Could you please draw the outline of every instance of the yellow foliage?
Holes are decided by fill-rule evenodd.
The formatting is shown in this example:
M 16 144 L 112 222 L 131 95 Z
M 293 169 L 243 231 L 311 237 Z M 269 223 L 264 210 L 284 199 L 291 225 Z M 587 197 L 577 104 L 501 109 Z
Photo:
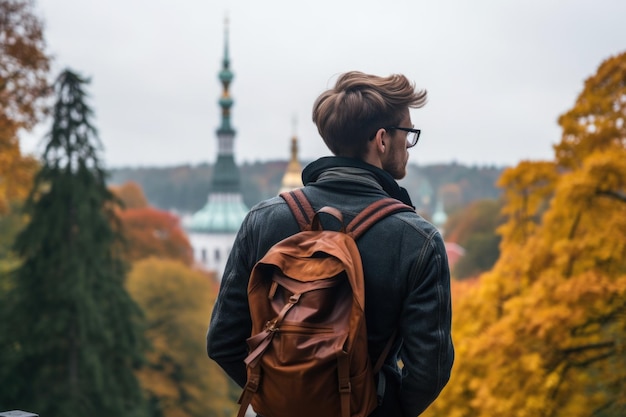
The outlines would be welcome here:
M 32 157 L 22 155 L 20 149 L 16 134 L 16 127 L 12 124 L 0 117 L 0 215 L 6 214 L 9 209 L 9 203 L 13 200 L 21 200 L 25 198 L 30 190 L 35 173 L 38 166 L 37 161 Z
M 525 241 L 535 230 L 539 222 L 541 215 L 546 208 L 547 202 L 552 195 L 555 182 L 558 176 L 554 163 L 548 162 L 541 162 L 523 161 L 516 167 L 507 169 L 498 181 L 498 185 L 503 188 L 506 205 L 503 209 L 502 213 L 515 221 L 510 221 L 502 226 L 499 230 L 503 236 L 509 242 L 502 242 L 511 244 Z
M 152 347 L 147 355 L 148 363 L 137 373 L 143 388 L 156 400 L 165 417 L 197 417 L 209 415 L 229 416 L 235 408 L 230 399 L 227 377 L 206 355 L 205 336 L 217 286 L 209 275 L 172 260 L 150 258 L 134 263 L 127 282 L 128 291 L 143 310 L 147 324 L 146 335 Z
M 502 235 L 501 256 L 492 270 L 482 275 L 477 284 L 453 297 L 453 333 L 456 349 L 456 359 L 451 380 L 441 396 L 424 415 L 428 417 L 450 416 L 463 417 L 577 417 L 625 415 L 626 409 L 626 230 L 626 107 L 626 53 L 604 62 L 596 76 L 589 79 L 574 108 L 559 119 L 563 132 L 562 142 L 555 147 L 555 162 L 523 162 L 503 174 L 499 184 L 504 188 L 506 221 L 499 230 Z

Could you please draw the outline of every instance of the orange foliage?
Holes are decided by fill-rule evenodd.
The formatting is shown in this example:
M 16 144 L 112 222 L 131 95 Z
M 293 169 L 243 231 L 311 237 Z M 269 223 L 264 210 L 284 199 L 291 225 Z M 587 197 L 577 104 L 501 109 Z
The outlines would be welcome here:
M 9 207 L 9 203 L 13 200 L 23 200 L 27 196 L 29 191 L 32 186 L 33 178 L 38 167 L 37 161 L 32 157 L 22 155 L 16 133 L 16 127 L 1 117 L 0 118 L 0 215 L 8 213 Z
M 479 277 L 476 277 L 463 280 L 451 280 L 451 295 L 453 303 L 457 303 L 464 299 L 467 295 L 471 293 L 470 291 L 475 288 L 479 285 Z
M 215 284 L 207 274 L 171 260 L 149 258 L 134 263 L 126 284 L 129 292 L 144 312 L 146 327 L 145 335 L 152 347 L 146 355 L 148 363 L 137 373 L 142 386 L 148 392 L 162 417 L 187 417 L 206 416 L 227 417 L 233 415 L 236 405 L 232 401 L 233 394 L 227 377 L 216 364 L 206 356 L 205 335 L 216 292 Z
M 46 104 L 41 100 L 51 92 L 46 79 L 49 67 L 49 57 L 45 55 L 45 46 L 41 23 L 33 13 L 33 2 L 23 0 L 0 0 L 0 215 L 7 213 L 11 200 L 25 198 L 32 185 L 32 179 L 37 167 L 36 159 L 21 154 L 17 135 L 20 128 L 30 129 L 42 118 Z
M 187 265 L 191 265 L 193 261 L 193 254 L 189 239 L 181 227 L 179 218 L 171 213 L 152 208 L 151 207 L 121 210 L 119 214 L 124 235 L 127 241 L 126 258 L 131 262 L 150 257 L 165 258 L 180 261 Z
M 562 142 L 555 146 L 555 162 L 523 162 L 504 173 L 500 181 L 505 190 L 504 223 L 499 229 L 502 235 L 501 256 L 492 270 L 482 275 L 477 285 L 455 288 L 453 331 L 457 357 L 451 380 L 440 397 L 424 415 L 432 417 L 566 417 L 605 417 L 626 415 L 626 205 L 626 82 L 626 57 L 625 53 L 603 62 L 596 75 L 588 80 L 574 107 L 559 119 L 563 132 Z
M 42 98 L 48 95 L 51 91 L 46 78 L 49 68 L 49 58 L 45 53 L 45 44 L 41 23 L 33 12 L 33 2 L 26 0 L 0 0 L 0 122 L 8 121 L 18 128 L 32 128 L 40 119 L 45 108 Z
M 148 202 L 140 186 L 135 182 L 130 181 L 118 186 L 111 186 L 110 189 L 122 202 L 124 208 L 128 209 L 145 208 L 149 206 Z

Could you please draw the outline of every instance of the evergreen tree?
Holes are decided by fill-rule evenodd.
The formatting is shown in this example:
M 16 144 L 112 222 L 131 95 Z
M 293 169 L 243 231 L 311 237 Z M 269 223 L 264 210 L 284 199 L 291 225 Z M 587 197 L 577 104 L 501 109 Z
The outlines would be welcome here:
M 14 249 L 21 259 L 21 265 L 11 274 L 10 288 L 2 302 L 0 324 L 0 411 L 16 408 L 37 412 L 46 417 L 74 416 L 107 417 L 145 416 L 145 403 L 133 370 L 142 362 L 144 341 L 140 328 L 141 311 L 123 287 L 128 266 L 122 261 L 119 227 L 114 211 L 116 200 L 104 183 L 106 175 L 98 156 L 100 146 L 96 130 L 91 122 L 93 112 L 86 102 L 85 84 L 90 81 L 69 70 L 64 70 L 55 83 L 56 102 L 53 109 L 53 126 L 48 136 L 41 167 L 24 208 L 31 221 L 16 238 Z

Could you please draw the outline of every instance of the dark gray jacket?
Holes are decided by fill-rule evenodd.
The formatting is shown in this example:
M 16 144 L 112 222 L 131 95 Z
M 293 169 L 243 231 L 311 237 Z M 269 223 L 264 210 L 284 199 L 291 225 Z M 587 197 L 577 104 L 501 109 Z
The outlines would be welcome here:
M 388 416 L 417 416 L 436 398 L 449 379 L 454 356 L 451 334 L 450 280 L 446 252 L 441 236 L 435 227 L 413 212 L 401 212 L 383 219 L 366 232 L 357 242 L 362 258 L 365 279 L 366 311 L 370 356 L 376 359 L 397 327 L 398 335 L 385 367 L 387 387 L 383 404 L 373 415 Z M 247 355 L 246 339 L 250 336 L 251 328 L 247 298 L 248 277 L 254 265 L 273 244 L 297 232 L 299 228 L 285 201 L 278 197 L 260 203 L 251 209 L 239 230 L 227 264 L 211 319 L 207 340 L 208 354 L 242 387 L 246 381 L 246 370 L 243 360 Z M 346 224 L 364 208 L 375 200 L 391 196 L 410 204 L 408 194 L 384 171 L 358 160 L 333 157 L 326 157 L 312 163 L 303 171 L 304 191 L 316 210 L 328 204 L 342 211 Z M 397 365 L 399 359 L 403 369 Z

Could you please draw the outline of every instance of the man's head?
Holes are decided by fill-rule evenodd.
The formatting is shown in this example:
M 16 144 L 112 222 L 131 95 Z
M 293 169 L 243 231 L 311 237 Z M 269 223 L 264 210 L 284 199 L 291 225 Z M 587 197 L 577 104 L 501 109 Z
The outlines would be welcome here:
M 319 96 L 313 107 L 313 120 L 328 148 L 336 155 L 363 159 L 381 167 L 397 178 L 404 177 L 407 158 L 406 145 L 407 132 L 390 127 L 412 127 L 408 108 L 419 108 L 425 104 L 427 94 L 425 90 L 416 90 L 413 84 L 404 75 L 394 75 L 383 77 L 352 71 L 341 75 L 332 89 L 326 91 Z M 375 156 L 375 161 L 370 160 Z

